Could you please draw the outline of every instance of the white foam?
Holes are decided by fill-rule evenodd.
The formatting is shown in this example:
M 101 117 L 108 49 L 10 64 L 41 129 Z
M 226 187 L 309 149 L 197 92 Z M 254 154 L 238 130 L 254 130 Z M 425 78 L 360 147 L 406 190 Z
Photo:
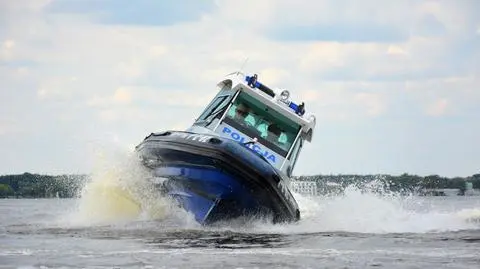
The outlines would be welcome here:
M 335 232 L 339 231 L 365 233 L 420 233 L 463 230 L 464 229 L 479 229 L 478 224 L 471 220 L 480 219 L 480 209 L 473 209 L 445 210 L 445 208 L 427 207 L 425 198 L 414 196 L 402 196 L 389 193 L 379 193 L 371 191 L 360 190 L 354 187 L 348 187 L 343 195 L 330 197 L 312 196 L 305 196 L 295 193 L 294 195 L 298 202 L 302 213 L 302 220 L 296 224 L 280 225 L 266 225 L 262 223 L 257 226 L 257 231 L 268 232 L 298 233 Z
M 98 154 L 95 168 L 90 179 L 82 189 L 80 196 L 75 208 L 66 215 L 61 218 L 61 224 L 73 226 L 84 226 L 114 224 L 119 225 L 135 221 L 144 220 L 156 220 L 161 221 L 170 218 L 181 220 L 186 226 L 194 222 L 191 215 L 177 207 L 167 197 L 162 197 L 149 180 L 150 174 L 139 162 L 134 153 L 117 151 L 111 152 L 105 151 Z
M 413 196 L 402 196 L 381 191 L 384 184 L 372 182 L 365 191 L 351 186 L 346 189 L 343 195 L 333 196 L 306 196 L 294 193 L 301 210 L 301 222 L 284 225 L 273 225 L 267 220 L 255 221 L 247 225 L 233 223 L 203 229 L 217 229 L 250 232 L 311 233 L 340 231 L 366 233 L 422 233 L 440 231 L 453 231 L 465 229 L 479 229 L 480 209 L 467 209 L 463 208 L 451 210 L 426 205 L 425 198 Z M 95 171 L 90 180 L 82 190 L 81 196 L 75 208 L 60 220 L 63 225 L 82 225 L 117 224 L 146 220 L 156 220 L 158 225 L 166 224 L 178 228 L 200 228 L 191 215 L 175 206 L 166 198 L 161 196 L 146 179 L 150 175 L 132 153 L 123 151 L 98 151 Z

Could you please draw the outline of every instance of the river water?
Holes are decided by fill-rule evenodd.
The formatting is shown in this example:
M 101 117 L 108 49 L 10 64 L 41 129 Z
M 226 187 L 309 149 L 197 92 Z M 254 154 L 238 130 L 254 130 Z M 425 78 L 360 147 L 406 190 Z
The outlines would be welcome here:
M 362 268 L 369 267 L 402 268 L 480 268 L 480 201 L 478 197 L 450 197 L 432 198 L 380 196 L 353 190 L 343 196 L 326 198 L 297 196 L 303 211 L 303 219 L 297 224 L 273 225 L 261 220 L 233 222 L 206 228 L 198 226 L 183 212 L 173 207 L 162 208 L 156 218 L 144 213 L 133 214 L 131 208 L 122 212 L 119 207 L 129 208 L 127 203 L 115 199 L 110 202 L 111 216 L 100 208 L 108 201 L 87 201 L 81 199 L 48 199 L 0 200 L 0 268 Z
M 267 220 L 238 220 L 209 227 L 202 227 L 195 223 L 190 215 L 176 207 L 165 198 L 156 196 L 150 187 L 144 184 L 142 172 L 134 167 L 120 163 L 116 168 L 108 167 L 94 174 L 91 181 L 85 185 L 78 199 L 0 199 L 0 268 L 364 268 L 368 267 L 399 268 L 480 268 L 480 197 L 428 197 L 406 196 L 348 188 L 343 195 L 329 197 L 294 195 L 301 207 L 302 220 L 296 224 L 273 225 Z

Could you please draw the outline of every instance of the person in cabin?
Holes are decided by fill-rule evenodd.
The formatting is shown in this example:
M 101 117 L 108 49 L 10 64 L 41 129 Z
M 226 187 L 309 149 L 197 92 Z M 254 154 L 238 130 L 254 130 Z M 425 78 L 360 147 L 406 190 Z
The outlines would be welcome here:
M 267 130 L 267 132 L 268 130 L 266 139 L 277 144 L 278 142 L 278 140 L 281 134 L 281 131 L 279 127 L 275 124 L 272 124 L 268 126 Z
M 287 150 L 286 147 L 287 147 L 285 134 L 282 131 L 277 125 L 273 123 L 274 124 L 270 124 L 267 129 L 267 134 L 266 139 L 271 142 L 275 144 L 283 149 Z M 283 134 L 283 138 L 282 136 Z
M 235 109 L 235 113 L 233 117 L 236 121 L 242 124 L 245 124 L 249 126 L 255 126 L 255 120 L 250 114 L 250 109 L 247 105 L 243 103 L 239 103 L 236 107 Z

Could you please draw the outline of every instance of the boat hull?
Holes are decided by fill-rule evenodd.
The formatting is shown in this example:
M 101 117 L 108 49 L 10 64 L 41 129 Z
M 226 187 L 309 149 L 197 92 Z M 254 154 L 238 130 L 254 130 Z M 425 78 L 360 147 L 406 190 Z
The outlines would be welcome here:
M 136 149 L 144 165 L 151 169 L 154 179 L 160 179 L 157 186 L 166 194 L 174 199 L 178 205 L 194 215 L 197 222 L 205 224 L 242 217 L 268 217 L 275 223 L 296 221 L 300 219 L 300 212 L 297 204 L 290 192 L 284 177 L 260 155 L 241 144 L 232 140 L 211 135 L 197 134 L 185 132 L 165 132 L 149 135 Z

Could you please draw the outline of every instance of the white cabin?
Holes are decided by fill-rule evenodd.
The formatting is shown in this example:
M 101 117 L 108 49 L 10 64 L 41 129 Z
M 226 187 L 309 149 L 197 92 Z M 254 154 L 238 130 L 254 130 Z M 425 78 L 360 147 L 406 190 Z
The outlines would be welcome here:
M 304 105 L 298 105 L 289 99 L 289 92 L 285 90 L 280 93 L 276 93 L 268 87 L 256 80 L 258 75 L 246 76 L 239 71 L 226 76 L 217 86 L 220 90 L 210 103 L 187 131 L 198 133 L 212 133 L 244 143 L 249 147 L 263 156 L 275 167 L 290 177 L 305 141 L 311 142 L 316 122 L 315 115 L 305 113 Z

